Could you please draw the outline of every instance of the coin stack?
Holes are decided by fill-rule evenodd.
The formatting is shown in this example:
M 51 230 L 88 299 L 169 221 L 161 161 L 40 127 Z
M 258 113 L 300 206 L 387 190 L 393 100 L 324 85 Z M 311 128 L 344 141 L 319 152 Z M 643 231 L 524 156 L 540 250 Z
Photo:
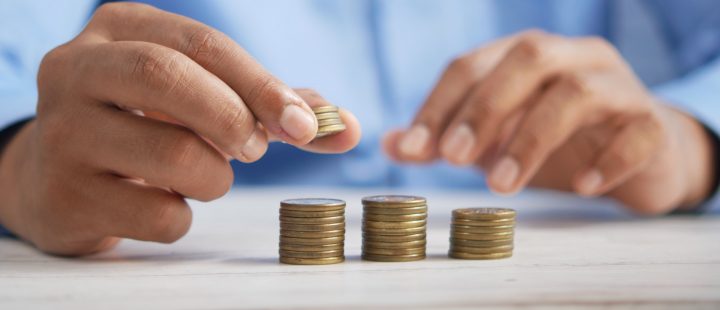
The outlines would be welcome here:
M 319 198 L 306 198 L 304 199 L 291 199 L 282 201 L 280 209 L 280 228 L 279 259 L 281 263 L 301 265 L 319 265 L 339 263 L 344 261 L 345 209 L 346 204 L 343 200 Z
M 506 208 L 465 208 L 452 210 L 452 218 L 449 257 L 463 259 L 492 259 L 507 258 L 512 256 L 514 235 L 515 219 L 516 214 L 515 210 Z
M 338 107 L 334 106 L 321 106 L 312 108 L 318 122 L 318 128 L 316 138 L 319 138 L 339 133 L 345 130 L 346 127 L 342 120 L 340 116 Z
M 427 211 L 426 199 L 422 197 L 393 195 L 363 197 L 362 202 L 364 207 L 363 218 L 363 235 L 362 258 L 365 260 L 387 262 L 403 262 L 420 260 L 426 258 L 426 233 Z

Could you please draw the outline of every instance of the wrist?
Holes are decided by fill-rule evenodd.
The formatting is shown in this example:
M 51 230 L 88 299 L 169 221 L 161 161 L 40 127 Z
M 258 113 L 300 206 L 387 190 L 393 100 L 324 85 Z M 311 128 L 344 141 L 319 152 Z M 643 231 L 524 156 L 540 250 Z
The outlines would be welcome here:
M 715 161 L 716 143 L 713 139 L 717 139 L 705 126 L 691 116 L 679 111 L 674 111 L 679 123 L 679 139 L 682 141 L 678 150 L 689 156 L 683 156 L 683 162 L 679 163 L 685 167 L 686 185 L 686 194 L 676 211 L 690 211 L 696 208 L 710 197 L 715 190 L 716 184 L 716 165 Z
M 23 230 L 14 219 L 17 219 L 18 206 L 21 205 L 20 196 L 22 183 L 21 172 L 26 171 L 26 164 L 28 157 L 32 155 L 29 149 L 29 137 L 35 126 L 35 120 L 27 120 L 12 126 L 18 126 L 12 133 L 12 137 L 8 138 L 0 152 L 0 224 L 9 231 L 18 235 L 22 235 Z

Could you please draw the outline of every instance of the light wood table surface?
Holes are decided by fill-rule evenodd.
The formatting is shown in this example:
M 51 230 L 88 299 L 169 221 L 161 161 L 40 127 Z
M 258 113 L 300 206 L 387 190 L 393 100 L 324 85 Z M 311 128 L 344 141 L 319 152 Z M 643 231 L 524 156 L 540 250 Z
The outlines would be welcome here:
M 671 308 L 683 309 L 694 308 L 720 309 L 720 218 L 716 211 L 702 216 L 634 217 L 607 200 L 586 200 L 551 192 L 530 192 L 511 198 L 494 196 L 483 192 L 460 192 L 429 190 L 348 189 L 326 188 L 256 188 L 234 191 L 218 201 L 205 204 L 193 203 L 195 222 L 189 234 L 179 242 L 170 245 L 125 241 L 113 251 L 79 260 L 47 256 L 16 240 L 0 238 L 0 309 L 227 309 L 250 308 L 349 309 L 373 308 L 394 309 L 448 308 L 600 308 L 623 307 L 646 309 Z M 280 199 L 317 196 L 339 198 L 348 201 L 346 247 L 347 262 L 341 264 L 321 266 L 285 266 L 277 262 L 278 208 Z M 404 263 L 381 263 L 360 261 L 361 196 L 386 193 L 401 193 L 427 196 L 429 204 L 428 258 L 423 261 Z M 450 213 L 452 209 L 469 206 L 509 206 L 519 211 L 514 256 L 508 259 L 485 261 L 456 260 L 447 258 Z

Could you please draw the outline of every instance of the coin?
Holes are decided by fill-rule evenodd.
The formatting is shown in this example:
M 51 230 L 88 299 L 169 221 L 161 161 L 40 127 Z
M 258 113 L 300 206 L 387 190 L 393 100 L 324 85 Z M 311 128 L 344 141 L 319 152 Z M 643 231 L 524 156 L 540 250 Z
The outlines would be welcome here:
M 375 206 L 364 206 L 363 213 L 367 215 L 403 215 L 422 214 L 426 214 L 428 209 L 426 205 L 422 205 L 420 206 L 411 207 L 395 208 L 396 207 L 391 208 L 387 208 L 380 206 L 381 207 Z
M 345 212 L 345 209 L 330 211 L 297 211 L 289 210 L 282 208 L 280 210 L 280 215 L 285 218 L 318 218 L 331 217 L 344 216 Z
M 511 219 L 489 220 L 476 220 L 464 219 L 452 218 L 452 225 L 473 226 L 478 226 L 482 227 L 493 226 L 500 226 L 515 225 L 515 219 Z
M 338 118 L 334 118 L 336 119 L 328 119 L 318 120 L 318 125 L 319 127 L 323 127 L 327 126 L 332 125 L 344 124 L 342 120 Z
M 421 227 L 425 227 L 427 222 L 426 220 L 405 221 L 401 222 L 386 222 L 372 221 L 365 219 L 362 224 L 364 228 L 392 229 L 403 229 Z
M 363 240 L 363 246 L 367 247 L 376 248 L 388 248 L 392 249 L 397 248 L 409 248 L 426 247 L 426 240 L 424 239 L 422 240 L 418 240 L 402 242 L 375 242 L 371 241 Z
M 280 229 L 280 235 L 282 236 L 300 238 L 317 238 L 340 237 L 344 237 L 345 230 L 324 231 L 318 232 L 310 232 L 300 231 L 288 230 Z
M 477 254 L 458 252 L 448 252 L 449 257 L 459 259 L 478 259 L 482 260 L 489 259 L 495 259 L 508 258 L 512 256 L 512 252 L 505 252 L 486 254 Z
M 457 232 L 461 232 L 477 234 L 495 233 L 508 232 L 512 232 L 514 229 L 514 225 L 500 226 L 484 226 L 486 227 L 478 226 L 470 226 L 452 225 L 453 231 Z
M 424 220 L 428 217 L 426 213 L 409 214 L 397 215 L 384 215 L 370 214 L 366 212 L 363 216 L 363 219 L 368 221 L 391 222 L 402 222 L 420 220 Z
M 407 262 L 421 260 L 426 258 L 425 254 L 398 255 L 389 256 L 387 255 L 367 254 L 363 253 L 361 257 L 363 260 L 383 262 Z
M 281 203 L 281 209 L 296 211 L 327 211 L 344 210 L 345 206 L 345 201 L 337 199 L 319 198 L 302 198 L 298 199 L 293 199 L 283 200 Z
M 505 239 L 513 237 L 513 232 L 488 233 L 482 234 L 469 233 L 457 232 L 451 229 L 451 236 L 456 239 L 471 240 L 490 240 Z
M 311 252 L 319 252 L 331 250 L 344 250 L 344 243 L 327 244 L 317 245 L 311 245 L 290 243 L 280 242 L 279 247 L 282 250 L 296 251 Z
M 389 208 L 412 207 L 425 206 L 427 203 L 425 198 L 419 196 L 397 195 L 377 195 L 375 196 L 370 196 L 362 198 L 362 204 L 367 207 L 378 207 Z
M 329 119 L 340 119 L 341 117 L 339 113 L 337 112 L 326 112 L 324 113 L 316 113 L 315 116 L 318 121 L 318 122 L 322 120 Z
M 307 245 L 319 245 L 334 244 L 343 243 L 345 239 L 343 235 L 330 237 L 318 238 L 305 238 L 289 237 L 280 235 L 280 243 L 288 244 Z
M 283 230 L 288 230 L 304 232 L 323 232 L 340 230 L 344 230 L 345 226 L 345 222 L 326 224 L 321 224 L 309 225 L 290 223 L 281 222 L 279 227 Z
M 284 250 L 280 249 L 279 253 L 281 257 L 307 258 L 318 258 L 335 257 L 344 255 L 344 250 L 337 250 L 319 251 L 315 252 L 295 251 Z
M 425 226 L 409 228 L 399 229 L 387 229 L 367 227 L 363 226 L 363 231 L 367 234 L 388 235 L 392 236 L 403 235 L 417 234 L 422 233 L 424 234 L 426 230 Z
M 364 254 L 389 255 L 404 255 L 421 254 L 425 254 L 425 247 L 411 248 L 395 248 L 391 249 L 385 248 L 374 248 L 363 246 L 362 250 Z
M 307 225 L 324 224 L 328 224 L 345 223 L 345 217 L 343 216 L 326 217 L 304 218 L 287 217 L 280 215 L 279 219 L 281 223 L 289 223 Z
M 449 250 L 452 252 L 458 252 L 474 254 L 485 254 L 500 253 L 511 252 L 513 249 L 513 245 L 507 245 L 491 247 L 469 247 L 465 246 L 451 245 Z
M 372 242 L 394 243 L 399 242 L 406 242 L 413 241 L 426 240 L 426 234 L 422 233 L 405 235 L 393 235 L 395 236 L 381 235 L 367 234 L 363 233 L 362 238 L 363 236 L 363 241 Z
M 340 109 L 336 106 L 327 105 L 325 106 L 317 106 L 312 108 L 314 114 L 328 113 L 331 112 L 338 112 L 339 110 Z
M 452 211 L 452 216 L 457 219 L 472 219 L 489 220 L 506 219 L 510 219 L 515 218 L 516 214 L 515 210 L 507 208 L 464 208 L 462 209 L 456 209 Z
M 341 263 L 345 260 L 344 256 L 333 257 L 321 258 L 305 258 L 283 257 L 282 255 L 279 259 L 280 263 L 299 265 L 321 265 Z
M 346 125 L 342 124 L 337 124 L 339 125 L 331 125 L 327 126 L 319 127 L 315 138 L 319 138 L 327 136 L 336 134 L 342 132 L 346 129 Z
M 469 240 L 450 238 L 450 244 L 453 245 L 472 247 L 493 247 L 509 245 L 513 245 L 514 239 L 511 237 L 506 239 L 486 240 Z

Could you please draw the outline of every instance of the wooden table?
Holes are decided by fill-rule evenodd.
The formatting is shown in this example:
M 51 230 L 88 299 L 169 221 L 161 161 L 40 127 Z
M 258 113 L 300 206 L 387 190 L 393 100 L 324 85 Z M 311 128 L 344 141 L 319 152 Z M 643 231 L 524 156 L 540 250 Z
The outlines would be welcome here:
M 258 188 L 250 190 L 235 190 L 223 199 L 207 204 L 194 204 L 195 222 L 191 231 L 184 239 L 172 245 L 126 241 L 112 252 L 81 259 L 68 259 L 46 256 L 19 242 L 8 239 L 0 240 L 0 309 L 163 309 L 305 308 L 322 309 L 381 307 L 385 309 L 452 308 L 598 308 L 613 307 L 660 308 L 720 308 L 720 218 L 716 215 L 639 218 L 629 215 L 609 201 L 585 200 L 550 192 L 530 192 L 514 198 L 502 198 L 479 192 L 416 191 L 412 193 L 427 196 L 429 203 L 428 260 L 407 263 L 381 263 L 360 261 L 360 199 L 363 195 L 407 192 L 382 189 Z M 285 198 L 321 196 L 345 199 L 348 203 L 347 263 L 323 266 L 295 266 L 278 264 L 277 257 L 279 200 Z M 450 210 L 468 206 L 510 206 L 519 211 L 514 257 L 490 262 L 447 259 Z

